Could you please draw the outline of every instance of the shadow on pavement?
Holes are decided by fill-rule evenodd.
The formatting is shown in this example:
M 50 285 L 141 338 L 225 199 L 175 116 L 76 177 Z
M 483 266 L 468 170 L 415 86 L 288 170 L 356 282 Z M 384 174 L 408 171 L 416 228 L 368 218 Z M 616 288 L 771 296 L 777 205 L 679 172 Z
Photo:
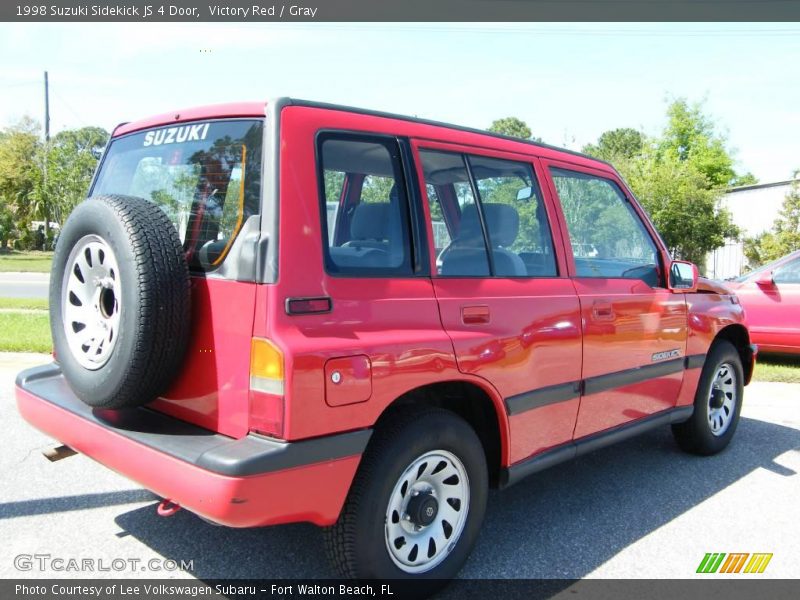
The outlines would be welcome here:
M 0 503 L 0 519 L 4 519 L 61 512 L 74 511 L 100 507 L 149 501 L 155 498 L 154 494 L 146 490 L 137 489 L 123 491 L 37 499 L 4 503 Z
M 744 417 L 729 449 L 714 457 L 696 457 L 679 452 L 667 427 L 536 475 L 503 492 L 492 492 L 480 539 L 460 577 L 467 578 L 581 578 L 636 541 L 669 522 L 760 467 L 788 477 L 797 473 L 775 463 L 773 459 L 798 446 L 798 430 Z M 122 529 L 167 559 L 193 561 L 193 575 L 199 578 L 326 578 L 334 575 L 325 560 L 321 533 L 314 525 L 300 524 L 248 530 L 239 530 L 213 526 L 184 510 L 169 519 L 157 517 L 154 505 L 121 514 L 114 520 Z

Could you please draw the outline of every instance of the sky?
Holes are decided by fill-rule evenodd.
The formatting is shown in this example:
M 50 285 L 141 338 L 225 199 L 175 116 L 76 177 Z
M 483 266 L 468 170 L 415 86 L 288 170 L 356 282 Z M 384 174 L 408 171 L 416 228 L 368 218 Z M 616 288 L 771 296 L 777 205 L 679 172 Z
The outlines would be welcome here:
M 800 24 L 699 23 L 695 24 L 582 24 L 578 23 L 448 24 L 401 23 L 393 24 L 215 24 L 151 23 L 38 24 L 2 23 L 0 27 L 0 128 L 25 115 L 43 119 L 43 70 L 49 70 L 51 97 L 51 131 L 96 124 L 110 130 L 117 123 L 191 106 L 229 101 L 261 100 L 284 95 L 419 116 L 484 129 L 499 117 L 516 116 L 527 122 L 534 134 L 548 143 L 577 150 L 611 128 L 633 127 L 655 136 L 664 128 L 667 103 L 676 96 L 702 102 L 735 151 L 738 170 L 751 172 L 763 182 L 787 180 L 800 165 Z

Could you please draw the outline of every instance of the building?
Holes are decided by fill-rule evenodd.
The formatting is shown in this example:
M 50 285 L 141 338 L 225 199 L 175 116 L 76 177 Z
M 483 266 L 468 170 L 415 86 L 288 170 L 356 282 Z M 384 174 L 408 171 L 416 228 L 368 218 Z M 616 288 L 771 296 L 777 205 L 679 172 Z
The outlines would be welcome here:
M 720 206 L 727 208 L 731 215 L 733 221 L 741 230 L 742 238 L 755 236 L 771 229 L 781 209 L 785 197 L 790 191 L 792 180 L 778 182 L 750 185 L 733 188 L 727 191 L 720 201 Z M 726 245 L 708 254 L 706 259 L 705 276 L 716 279 L 724 279 L 737 276 L 743 273 L 747 268 L 743 241 L 729 241 Z

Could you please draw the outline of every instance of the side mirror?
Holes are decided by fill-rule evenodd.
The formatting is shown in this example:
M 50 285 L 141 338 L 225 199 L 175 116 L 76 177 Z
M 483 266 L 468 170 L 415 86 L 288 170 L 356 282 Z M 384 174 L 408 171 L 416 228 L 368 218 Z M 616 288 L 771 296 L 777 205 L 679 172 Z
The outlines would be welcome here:
M 697 267 L 692 263 L 685 261 L 680 261 L 676 260 L 671 263 L 669 271 L 669 289 L 676 292 L 695 292 L 697 289 L 699 275 Z
M 757 278 L 755 279 L 755 283 L 760 287 L 765 287 L 770 288 L 776 286 L 773 277 L 773 271 L 768 270 L 759 274 Z

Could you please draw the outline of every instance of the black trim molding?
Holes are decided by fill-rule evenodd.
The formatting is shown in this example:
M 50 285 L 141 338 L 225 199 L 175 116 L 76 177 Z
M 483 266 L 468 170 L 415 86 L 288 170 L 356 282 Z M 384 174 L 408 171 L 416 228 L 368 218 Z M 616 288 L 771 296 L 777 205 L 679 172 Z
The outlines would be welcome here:
M 590 395 L 638 383 L 679 372 L 685 369 L 690 369 L 702 367 L 705 361 L 706 354 L 698 354 L 683 358 L 679 358 L 589 378 L 579 381 L 575 381 L 539 388 L 505 398 L 506 411 L 509 416 L 513 416 L 551 404 L 568 401 L 583 395 Z
M 541 388 L 506 398 L 505 403 L 507 414 L 511 416 L 551 404 L 571 400 L 580 397 L 580 381 L 575 381 Z
M 683 422 L 691 417 L 694 409 L 693 405 L 672 408 L 645 418 L 627 423 L 559 446 L 521 461 L 503 469 L 500 474 L 499 487 L 508 487 L 530 475 L 587 453 L 641 434 L 667 424 Z
M 372 434 L 370 428 L 293 442 L 280 441 L 252 434 L 239 439 L 231 438 L 147 408 L 116 410 L 93 409 L 78 399 L 69 387 L 56 363 L 25 370 L 17 376 L 16 384 L 28 392 L 66 412 L 125 438 L 206 470 L 230 477 L 253 476 L 362 454 Z
M 633 384 L 679 372 L 684 370 L 684 359 L 673 359 L 653 364 L 588 378 L 584 380 L 584 395 L 589 395 Z
M 702 368 L 705 362 L 706 356 L 705 354 L 696 354 L 696 355 L 685 356 L 685 368 L 688 369 Z

